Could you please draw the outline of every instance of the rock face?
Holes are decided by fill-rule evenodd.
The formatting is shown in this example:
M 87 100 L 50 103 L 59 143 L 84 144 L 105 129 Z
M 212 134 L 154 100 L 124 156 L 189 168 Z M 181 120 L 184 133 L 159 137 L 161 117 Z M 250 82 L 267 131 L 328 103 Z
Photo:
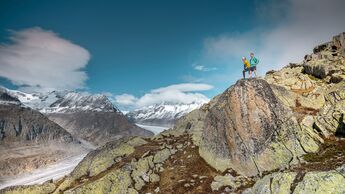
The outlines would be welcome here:
M 105 95 L 97 95 L 83 94 L 74 92 L 70 92 L 49 106 L 49 108 L 44 109 L 49 119 L 55 122 L 64 128 L 77 138 L 86 140 L 97 146 L 102 145 L 112 140 L 116 140 L 122 137 L 135 135 L 140 136 L 152 136 L 153 133 L 139 127 L 134 124 L 129 122 L 127 118 L 115 107 Z
M 48 118 L 61 126 L 78 138 L 83 139 L 90 142 L 95 145 L 101 145 L 112 140 L 115 140 L 125 136 L 152 136 L 153 133 L 139 127 L 134 124 L 129 122 L 125 116 L 121 113 L 117 112 L 102 112 L 84 111 L 73 113 L 53 113 L 48 115 Z
M 333 37 L 333 41 L 318 46 L 313 49 L 313 54 L 305 56 L 305 60 L 303 65 L 305 73 L 312 75 L 317 78 L 324 79 L 328 82 L 333 83 L 338 83 L 345 79 L 345 54 L 344 49 L 345 51 L 345 33 L 341 33 L 340 35 Z
M 73 155 L 77 152 L 85 152 L 79 141 L 74 138 L 71 134 L 57 124 L 53 122 L 39 112 L 28 107 L 23 106 L 19 101 L 19 100 L 3 92 L 0 95 L 3 101 L 0 105 L 0 178 L 7 176 L 11 176 L 41 167 L 67 156 Z
M 11 104 L 6 105 L 0 105 L 0 142 L 7 143 L 11 143 L 15 142 L 24 141 L 39 143 L 45 143 L 49 141 L 55 141 L 68 143 L 76 141 L 72 136 L 72 135 L 55 123 L 51 121 L 43 115 L 37 111 L 30 109 L 32 108 L 23 107 L 19 105 Z
M 264 177 L 261 180 L 257 181 L 253 188 L 247 190 L 243 193 L 249 194 L 266 193 L 285 193 L 287 194 L 292 193 L 296 194 L 303 193 L 315 193 L 319 194 L 328 193 L 345 193 L 345 188 L 341 185 L 344 185 L 345 181 L 344 174 L 336 170 L 330 171 L 315 171 L 306 173 L 294 186 L 294 182 L 297 176 L 297 172 L 289 172 L 279 173 L 281 172 L 271 174 Z
M 292 162 L 297 162 L 296 159 L 306 153 L 304 146 L 300 141 L 305 134 L 300 128 L 296 119 L 293 115 L 291 110 L 282 103 L 275 95 L 270 86 L 265 80 L 254 79 L 248 80 L 241 80 L 227 90 L 221 95 L 215 99 L 214 105 L 209 107 L 205 116 L 203 130 L 200 145 L 200 153 L 211 165 L 220 170 L 224 170 L 230 167 L 242 174 L 249 175 L 256 175 L 262 172 L 287 166 Z M 309 139 L 310 143 L 317 149 L 318 146 L 311 137 Z

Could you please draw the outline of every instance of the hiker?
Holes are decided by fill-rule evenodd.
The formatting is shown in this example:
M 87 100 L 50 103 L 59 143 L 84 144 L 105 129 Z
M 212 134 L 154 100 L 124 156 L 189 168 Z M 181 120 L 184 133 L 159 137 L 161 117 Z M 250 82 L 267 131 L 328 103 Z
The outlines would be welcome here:
M 242 57 L 242 59 L 244 67 L 243 73 L 243 77 L 245 80 L 245 74 L 248 70 L 249 72 L 249 77 L 251 78 L 252 77 L 252 73 L 250 69 L 250 64 L 246 58 L 247 57 Z
M 256 78 L 257 76 L 256 66 L 259 62 L 259 61 L 258 59 L 254 57 L 254 53 L 250 53 L 250 58 L 251 56 L 250 63 L 250 71 L 253 72 L 254 72 L 255 76 Z

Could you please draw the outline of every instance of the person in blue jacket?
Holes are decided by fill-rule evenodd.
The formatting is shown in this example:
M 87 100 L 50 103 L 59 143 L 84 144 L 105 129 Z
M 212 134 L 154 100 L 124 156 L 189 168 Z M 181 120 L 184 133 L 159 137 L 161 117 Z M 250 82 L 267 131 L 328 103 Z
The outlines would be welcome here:
M 254 72 L 255 76 L 256 78 L 257 76 L 256 67 L 259 62 L 259 61 L 258 59 L 254 57 L 254 53 L 250 53 L 250 62 L 249 60 L 250 64 L 250 71 L 253 72 Z

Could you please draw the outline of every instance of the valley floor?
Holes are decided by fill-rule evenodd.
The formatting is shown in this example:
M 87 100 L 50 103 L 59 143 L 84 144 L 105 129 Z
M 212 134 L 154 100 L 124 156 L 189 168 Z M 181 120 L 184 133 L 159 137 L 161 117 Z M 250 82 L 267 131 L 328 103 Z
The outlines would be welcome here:
M 157 126 L 149 125 L 145 125 L 136 123 L 136 125 L 142 128 L 153 132 L 155 135 L 158 134 L 163 131 L 169 128 L 167 127 Z
M 5 177 L 0 180 L 0 189 L 2 189 L 6 187 L 17 185 L 23 185 L 40 184 L 47 181 L 52 179 L 54 180 L 58 179 L 71 172 L 74 168 L 86 155 L 86 153 L 84 153 L 79 155 L 66 158 L 55 164 L 39 169 L 32 171 L 34 172 L 22 174 L 19 176 L 9 177 Z

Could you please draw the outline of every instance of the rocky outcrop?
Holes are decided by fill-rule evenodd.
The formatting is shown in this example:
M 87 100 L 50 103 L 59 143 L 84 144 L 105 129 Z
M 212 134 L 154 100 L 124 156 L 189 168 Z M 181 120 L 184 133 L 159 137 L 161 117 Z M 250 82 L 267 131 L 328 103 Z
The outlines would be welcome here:
M 345 167 L 342 167 L 336 170 L 326 171 L 315 171 L 306 173 L 299 177 L 297 172 L 279 172 L 268 175 L 259 180 L 255 184 L 252 188 L 248 189 L 243 193 L 248 194 L 255 194 L 260 193 L 264 194 L 277 193 L 285 193 L 287 194 L 292 193 L 296 194 L 303 193 L 315 193 L 319 194 L 328 193 L 345 193 L 345 188 L 341 185 L 345 185 L 345 180 L 343 172 L 338 172 Z
M 287 194 L 291 193 L 291 186 L 293 183 L 297 175 L 297 173 L 293 172 L 289 172 L 287 173 L 273 173 L 264 177 L 256 182 L 254 186 L 251 188 L 245 191 L 244 193 L 249 194 L 255 194 L 259 193 L 261 194 L 268 193 L 266 194 L 272 193 L 276 193 Z
M 345 47 L 345 33 L 341 33 L 340 35 L 333 37 L 333 41 L 320 45 L 314 48 L 313 54 L 305 56 L 305 60 L 303 65 L 305 73 L 312 75 L 317 78 L 323 79 L 330 83 L 338 83 L 345 79 L 345 51 L 344 53 Z
M 228 89 L 221 95 L 215 99 L 213 105 L 208 107 L 204 122 L 200 145 L 200 155 L 215 168 L 222 171 L 230 167 L 242 174 L 249 175 L 254 175 L 275 169 L 283 168 L 293 163 L 298 162 L 300 156 L 311 150 L 317 150 L 318 146 L 317 142 L 308 134 L 302 130 L 292 112 L 289 108 L 285 106 L 276 96 L 270 86 L 265 80 L 254 79 L 248 80 L 240 80 L 233 86 Z
M 241 80 L 198 110 L 192 112 L 177 122 L 175 129 L 165 133 L 178 134 L 184 131 L 191 133 L 195 144 L 200 145 L 199 153 L 210 165 L 222 171 L 231 167 L 241 174 L 247 175 L 260 174 L 259 172 L 289 169 L 293 166 L 298 166 L 304 164 L 304 154 L 320 152 L 320 146 L 329 138 L 344 137 L 345 126 L 344 117 L 345 104 L 344 99 L 345 83 L 343 79 L 345 66 L 344 49 L 344 33 L 334 37 L 333 41 L 316 47 L 312 55 L 307 55 L 304 61 L 299 64 L 291 64 L 278 71 L 272 71 L 266 75 L 265 80 Z M 284 171 L 284 173 L 270 174 L 258 181 L 253 193 L 290 193 L 292 189 L 302 193 L 308 191 L 312 188 L 323 187 L 324 182 L 310 187 L 310 183 L 300 183 L 297 187 L 295 178 L 300 179 L 298 171 Z M 212 186 L 217 187 L 229 185 L 235 186 L 233 179 L 218 177 Z M 303 181 L 309 182 L 309 174 L 316 171 L 314 169 L 308 169 L 311 171 Z M 330 187 L 316 191 L 333 191 Z M 334 155 L 335 151 L 324 156 L 326 158 Z M 331 175 L 332 171 L 319 171 Z M 337 162 L 335 167 L 343 162 Z
M 319 114 L 316 115 L 315 120 L 314 127 L 319 130 L 322 135 L 326 137 L 329 137 L 335 134 L 337 136 L 344 137 L 344 133 L 345 126 L 344 128 L 345 119 L 344 121 L 345 107 L 345 82 L 342 82 L 329 87 L 325 95 L 326 102 L 325 106 L 321 109 Z

